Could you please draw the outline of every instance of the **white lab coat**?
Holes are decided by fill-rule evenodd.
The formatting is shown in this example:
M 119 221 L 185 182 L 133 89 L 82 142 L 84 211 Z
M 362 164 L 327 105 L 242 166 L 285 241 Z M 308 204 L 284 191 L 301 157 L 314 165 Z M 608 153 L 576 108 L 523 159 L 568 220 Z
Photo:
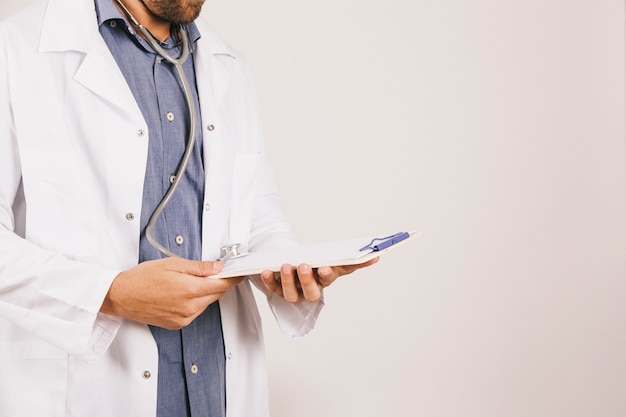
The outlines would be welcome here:
M 115 275 L 135 265 L 138 258 L 139 224 L 149 132 L 131 92 L 99 32 L 92 0 L 42 0 L 0 25 L 0 417 L 66 417 L 151 417 L 155 416 L 158 363 L 156 345 L 147 326 L 98 313 L 99 308 Z M 204 160 L 206 175 L 203 227 L 203 259 L 216 259 L 223 244 L 247 241 L 250 250 L 293 244 L 293 236 L 283 217 L 275 185 L 265 159 L 258 111 L 250 78 L 242 59 L 199 21 L 201 36 L 194 56 L 204 132 Z M 268 415 L 267 384 L 260 320 L 249 282 L 245 281 L 220 299 L 227 361 L 227 404 L 229 417 L 252 417 Z M 302 336 L 312 328 L 323 303 L 288 304 L 281 299 L 269 297 L 270 305 L 283 331 L 290 337 Z

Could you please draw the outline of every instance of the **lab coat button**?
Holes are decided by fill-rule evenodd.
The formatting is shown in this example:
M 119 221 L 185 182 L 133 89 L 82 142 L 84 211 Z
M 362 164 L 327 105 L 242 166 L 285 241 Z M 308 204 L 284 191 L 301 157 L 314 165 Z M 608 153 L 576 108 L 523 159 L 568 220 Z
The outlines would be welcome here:
M 206 211 L 209 211 L 211 209 L 211 205 L 209 203 L 205 203 L 205 206 L 204 207 Z
M 135 217 L 133 213 L 127 213 L 126 216 L 125 216 L 128 221 L 133 221 Z
M 232 354 L 230 351 L 227 356 L 227 357 L 229 360 L 232 359 Z
M 207 130 L 209 131 L 213 131 L 215 128 L 216 127 L 212 124 L 210 124 L 207 126 Z
M 197 374 L 198 372 L 198 366 L 196 364 L 192 364 L 191 368 L 191 372 L 194 374 Z
M 139 129 L 137 132 L 137 134 L 139 137 L 143 137 L 145 135 L 145 131 L 143 129 Z
M 147 370 L 143 372 L 142 377 L 145 379 L 149 379 L 151 377 L 151 373 Z
M 168 112 L 166 115 L 167 119 L 169 122 L 173 122 L 175 118 L 173 113 L 172 112 Z

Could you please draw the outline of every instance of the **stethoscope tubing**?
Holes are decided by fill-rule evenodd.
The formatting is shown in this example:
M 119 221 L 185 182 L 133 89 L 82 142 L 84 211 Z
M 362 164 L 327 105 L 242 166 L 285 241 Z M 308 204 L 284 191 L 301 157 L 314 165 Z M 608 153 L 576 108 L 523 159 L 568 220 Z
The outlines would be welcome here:
M 190 118 L 189 127 L 189 132 L 184 152 L 176 172 L 175 171 L 174 178 L 167 191 L 151 215 L 146 228 L 146 236 L 150 244 L 161 253 L 168 257 L 178 256 L 163 245 L 155 238 L 153 233 L 156 223 L 170 201 L 176 191 L 185 172 L 193 151 L 195 144 L 197 113 L 193 99 L 193 94 L 184 70 L 183 65 L 189 57 L 190 51 L 190 42 L 187 34 L 185 28 L 180 28 L 183 50 L 179 58 L 175 58 L 168 54 L 159 44 L 155 37 L 151 34 L 149 30 L 139 23 L 121 1 L 116 0 L 131 20 L 139 29 L 144 37 L 150 44 L 156 53 L 175 66 L 177 74 L 182 84 Z

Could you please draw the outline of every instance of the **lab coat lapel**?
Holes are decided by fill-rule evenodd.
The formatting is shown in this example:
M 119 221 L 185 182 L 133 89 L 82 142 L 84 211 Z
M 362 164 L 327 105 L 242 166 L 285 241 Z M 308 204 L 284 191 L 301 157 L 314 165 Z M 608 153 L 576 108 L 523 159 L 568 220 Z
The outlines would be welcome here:
M 197 81 L 197 86 L 199 93 L 204 121 L 214 119 L 216 114 L 218 114 L 224 98 L 230 84 L 230 74 L 219 61 L 209 42 L 203 43 L 201 38 L 194 59 Z
M 211 207 L 211 211 L 205 211 L 203 219 L 203 259 L 216 259 L 219 255 L 219 249 L 227 237 L 226 219 L 228 218 L 230 173 L 228 167 L 232 167 L 233 151 L 229 149 L 233 147 L 231 130 L 225 118 L 230 113 L 226 107 L 226 103 L 233 101 L 226 99 L 231 83 L 231 75 L 219 59 L 234 59 L 225 55 L 223 49 L 219 43 L 214 42 L 209 29 L 200 22 L 201 38 L 193 55 L 196 73 L 196 79 L 201 109 L 203 136 L 203 157 L 205 172 L 205 204 Z
M 75 67 L 73 79 L 81 88 L 66 88 L 64 94 L 75 94 L 65 98 L 79 103 L 85 108 L 86 116 L 70 124 L 69 129 L 74 132 L 80 132 L 85 147 L 92 150 L 83 155 L 93 157 L 92 165 L 102 173 L 102 192 L 109 196 L 113 212 L 128 213 L 127 219 L 132 219 L 131 214 L 137 217 L 141 211 L 143 185 L 148 148 L 147 126 L 131 91 L 99 31 L 93 0 L 49 0 L 43 22 L 39 53 L 60 56 L 54 61 L 61 64 L 51 72 L 58 71 L 57 76 L 63 79 L 65 72 Z M 120 221 L 116 218 L 109 223 L 107 228 L 115 240 L 119 242 L 116 246 L 120 257 L 130 266 L 138 257 L 139 221 Z M 90 121 L 94 116 L 102 120 L 116 121 L 97 131 L 99 123 Z M 120 236 L 131 236 L 127 240 Z M 86 88 L 91 94 L 84 94 Z
M 136 116 L 141 117 L 140 110 L 123 75 L 117 66 L 106 44 L 103 42 L 94 42 L 93 49 L 89 51 L 77 72 L 75 77 L 76 81 L 80 83 L 97 95 L 106 100 L 119 107 L 123 110 Z
M 220 155 L 224 156 L 224 138 L 228 137 L 227 133 L 228 127 L 222 116 L 224 114 L 223 109 L 224 99 L 230 84 L 230 74 L 219 61 L 211 48 L 210 41 L 202 38 L 194 55 L 194 61 L 203 125 L 204 161 L 207 178 L 211 178 L 222 161 L 216 157 Z
M 140 111 L 124 78 L 106 44 L 98 31 L 96 14 L 93 1 L 85 0 L 50 0 L 44 19 L 39 51 L 43 53 L 66 52 L 78 52 L 86 55 L 75 75 L 75 80 L 99 96 L 133 115 L 141 117 Z M 72 25 L 67 23 L 71 16 Z
M 229 56 L 233 59 L 232 52 L 219 40 L 215 36 L 203 20 L 198 20 L 197 25 L 201 33 L 201 37 L 197 44 L 198 48 L 194 54 L 194 59 L 198 88 L 201 98 L 208 96 L 203 93 L 209 92 L 215 106 L 219 107 L 229 87 L 230 81 L 230 73 L 219 61 L 218 57 L 221 55 Z

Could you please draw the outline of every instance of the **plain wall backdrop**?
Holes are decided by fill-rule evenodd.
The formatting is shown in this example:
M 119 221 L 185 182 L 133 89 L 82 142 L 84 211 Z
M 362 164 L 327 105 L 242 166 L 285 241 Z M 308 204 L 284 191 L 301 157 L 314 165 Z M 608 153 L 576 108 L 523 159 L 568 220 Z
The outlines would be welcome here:
M 376 266 L 339 281 L 326 292 L 327 307 L 312 334 L 301 340 L 286 340 L 263 306 L 273 417 L 503 417 L 614 417 L 626 415 L 626 206 L 625 6 L 622 0 L 388 0 L 384 1 L 320 0 L 314 2 L 230 0 L 208 0 L 203 13 L 219 34 L 247 57 L 255 75 L 265 123 L 268 152 L 278 178 L 286 211 L 302 241 L 309 243 L 411 229 L 421 230 L 423 236 L 383 258 Z M 31 1 L 1 0 L 0 18 Z

